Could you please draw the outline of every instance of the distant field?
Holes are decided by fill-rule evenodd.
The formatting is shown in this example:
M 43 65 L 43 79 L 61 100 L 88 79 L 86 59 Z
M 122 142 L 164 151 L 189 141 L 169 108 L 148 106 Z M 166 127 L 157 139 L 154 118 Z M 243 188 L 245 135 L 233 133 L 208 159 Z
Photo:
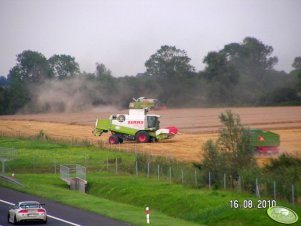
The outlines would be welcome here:
M 217 131 L 220 126 L 221 126 L 218 119 L 218 115 L 222 112 L 229 108 L 187 108 L 183 109 L 170 109 L 162 111 L 151 111 L 151 113 L 161 115 L 161 126 L 175 126 L 179 128 L 182 133 L 196 133 Z M 241 117 L 242 123 L 253 127 L 270 129 L 289 128 L 301 128 L 301 107 L 298 106 L 294 107 L 252 107 L 230 108 L 234 113 L 238 113 Z M 56 113 L 42 114 L 18 115 L 0 116 L 0 120 L 4 119 L 21 120 L 52 122 L 81 125 L 89 125 L 93 128 L 96 118 L 106 118 L 115 113 L 127 113 L 127 110 L 122 110 L 108 111 L 105 109 L 99 109 L 93 111 L 77 113 Z
M 138 144 L 131 142 L 127 142 L 115 148 L 124 149 L 134 151 L 147 152 L 154 155 L 162 155 L 176 158 L 180 160 L 197 161 L 201 158 L 201 148 L 206 140 L 217 138 L 217 132 L 221 125 L 218 119 L 218 115 L 226 109 L 222 108 L 192 108 L 190 109 L 171 109 L 163 111 L 154 111 L 153 113 L 161 115 L 161 126 L 175 126 L 179 128 L 180 134 L 173 139 L 159 143 L 143 144 Z M 0 133 L 20 135 L 35 135 L 42 129 L 48 136 L 60 139 L 85 139 L 96 144 L 100 140 L 106 142 L 108 138 L 108 134 L 98 137 L 93 136 L 92 132 L 96 118 L 107 118 L 110 114 L 122 112 L 125 113 L 128 111 L 120 111 L 116 110 L 116 112 L 97 112 L 50 114 L 16 115 L 0 117 Z M 257 107 L 251 108 L 247 108 L 232 108 L 231 110 L 240 115 L 242 123 L 250 127 L 268 129 L 280 134 L 281 138 L 281 152 L 301 153 L 301 107 Z M 265 158 L 259 161 L 265 162 Z

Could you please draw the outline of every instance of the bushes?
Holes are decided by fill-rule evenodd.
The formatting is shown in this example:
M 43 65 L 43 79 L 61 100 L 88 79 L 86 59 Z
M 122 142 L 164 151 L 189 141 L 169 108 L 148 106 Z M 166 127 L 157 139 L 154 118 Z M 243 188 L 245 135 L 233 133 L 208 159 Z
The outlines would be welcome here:
M 293 156 L 285 154 L 281 154 L 278 159 L 273 159 L 269 165 L 268 165 L 262 170 L 266 181 L 268 181 L 268 186 L 269 190 L 272 190 L 273 183 L 275 182 L 277 187 L 278 194 L 281 194 L 282 198 L 289 200 L 291 200 L 292 196 L 292 187 L 293 185 L 295 190 L 293 195 L 297 198 L 300 193 L 301 192 L 296 189 L 301 187 L 301 156 Z
M 218 187 L 223 179 L 225 174 L 233 178 L 233 183 L 237 181 L 242 172 L 248 169 L 256 169 L 255 161 L 253 155 L 253 149 L 250 142 L 249 130 L 243 127 L 240 121 L 239 115 L 234 114 L 229 110 L 219 116 L 220 121 L 224 126 L 219 133 L 219 138 L 215 142 L 211 140 L 208 141 L 204 144 L 203 149 L 204 154 L 203 155 L 204 159 L 199 166 L 199 168 L 205 171 L 206 177 L 210 171 L 211 179 L 211 183 Z

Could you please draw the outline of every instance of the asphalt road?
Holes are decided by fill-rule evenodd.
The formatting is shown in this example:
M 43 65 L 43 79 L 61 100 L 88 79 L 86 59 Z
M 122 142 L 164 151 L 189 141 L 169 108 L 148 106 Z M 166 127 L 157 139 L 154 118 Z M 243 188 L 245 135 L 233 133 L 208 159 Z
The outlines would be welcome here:
M 16 203 L 22 201 L 37 201 L 44 204 L 47 211 L 48 217 L 48 221 L 47 225 L 62 226 L 71 226 L 69 225 L 78 226 L 98 226 L 102 225 L 107 226 L 129 226 L 129 224 L 125 223 L 106 217 L 89 212 L 76 208 L 57 203 L 55 202 L 40 198 L 27 194 L 12 190 L 6 188 L 0 187 L 0 226 L 12 225 L 7 223 L 7 215 L 10 204 L 4 202 Z M 28 223 L 25 225 L 38 225 L 35 223 Z

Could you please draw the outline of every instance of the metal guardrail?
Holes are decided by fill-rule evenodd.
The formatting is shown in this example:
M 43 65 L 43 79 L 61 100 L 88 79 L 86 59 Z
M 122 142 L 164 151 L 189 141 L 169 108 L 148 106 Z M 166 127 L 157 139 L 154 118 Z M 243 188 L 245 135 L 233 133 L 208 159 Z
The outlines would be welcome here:
M 17 156 L 17 150 L 14 148 L 8 148 L 0 147 L 0 159 L 2 167 L 2 172 L 1 170 L 2 176 L 5 176 L 5 162 L 11 160 L 15 159 Z
M 60 166 L 60 178 L 64 181 L 70 185 L 70 181 L 75 178 L 77 178 L 81 180 L 86 182 L 86 167 L 82 166 L 78 164 L 63 164 L 61 165 Z
M 77 190 L 82 192 L 86 192 L 87 190 L 86 171 L 86 167 L 82 166 L 78 164 L 63 164 L 65 165 L 60 165 L 60 178 L 67 183 L 72 190 Z
M 0 147 L 0 159 L 12 160 L 16 158 L 17 156 L 17 150 L 14 148 L 8 148 Z

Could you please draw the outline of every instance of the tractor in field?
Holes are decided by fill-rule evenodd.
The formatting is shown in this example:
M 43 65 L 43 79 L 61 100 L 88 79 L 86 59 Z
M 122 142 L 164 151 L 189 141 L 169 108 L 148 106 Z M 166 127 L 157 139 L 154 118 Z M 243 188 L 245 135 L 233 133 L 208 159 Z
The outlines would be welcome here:
M 100 136 L 104 133 L 111 132 L 111 136 L 109 138 L 109 144 L 116 144 L 123 143 L 124 140 L 132 140 L 138 143 L 142 143 L 158 141 L 171 138 L 178 133 L 178 129 L 176 127 L 172 127 L 160 128 L 160 122 L 159 120 L 160 116 L 155 114 L 148 114 L 149 110 L 157 105 L 158 101 L 155 99 L 149 99 L 142 97 L 134 100 L 129 105 L 129 114 L 114 114 L 109 117 L 109 119 L 97 119 L 95 124 L 95 128 L 93 132 L 95 136 Z
M 265 131 L 258 129 L 252 129 L 250 130 L 251 138 L 251 144 L 254 148 L 256 153 L 260 155 L 262 155 L 269 154 L 267 155 L 274 154 L 279 154 L 280 136 L 277 134 L 269 131 Z

